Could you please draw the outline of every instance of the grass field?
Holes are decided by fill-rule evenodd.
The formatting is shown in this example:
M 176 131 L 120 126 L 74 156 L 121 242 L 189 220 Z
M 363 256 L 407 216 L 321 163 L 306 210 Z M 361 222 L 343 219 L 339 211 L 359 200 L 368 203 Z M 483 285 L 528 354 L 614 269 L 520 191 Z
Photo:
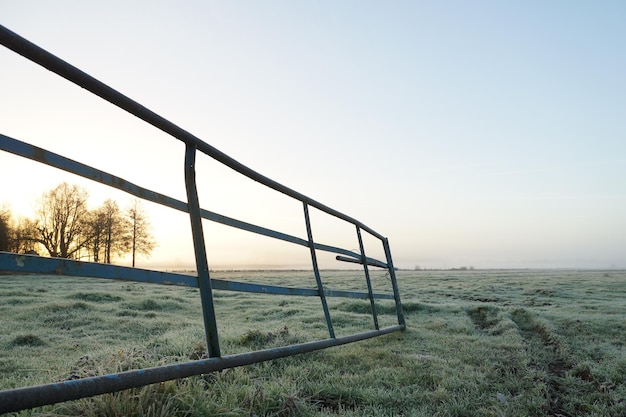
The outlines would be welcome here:
M 536 271 L 398 271 L 398 278 L 407 324 L 407 331 L 322 351 L 118 393 L 24 411 L 17 415 L 163 416 L 626 416 L 626 271 Z M 201 358 L 204 354 L 204 335 L 197 289 L 69 277 L 0 275 L 0 390 Z M 215 298 L 222 354 L 230 354 L 328 337 L 319 299 L 269 296 L 216 291 Z M 337 337 L 373 328 L 368 302 L 343 299 L 328 299 Z M 315 287 L 311 272 L 217 273 L 212 277 L 285 285 Z M 331 289 L 365 289 L 350 284 L 359 272 L 324 272 L 322 277 Z M 392 302 L 378 302 L 381 326 L 397 324 Z M 375 292 L 389 292 L 389 282 L 383 273 L 373 276 Z

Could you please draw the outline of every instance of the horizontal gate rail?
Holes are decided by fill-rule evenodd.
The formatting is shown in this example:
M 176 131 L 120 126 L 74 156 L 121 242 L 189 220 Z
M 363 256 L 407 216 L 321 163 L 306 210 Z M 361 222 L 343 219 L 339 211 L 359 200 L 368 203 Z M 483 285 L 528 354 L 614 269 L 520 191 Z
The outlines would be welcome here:
M 5 252 L 0 251 L 0 271 L 12 272 L 20 274 L 26 273 L 33 274 L 73 276 L 78 277 L 95 277 L 103 279 L 109 279 L 159 284 L 183 286 L 198 288 L 198 278 L 191 275 L 158 271 L 107 264 L 79 261 L 61 258 L 46 258 L 34 255 Z M 212 289 L 229 291 L 279 295 L 319 296 L 319 290 L 313 289 L 288 287 L 258 284 L 211 278 Z M 324 288 L 324 296 L 360 299 L 369 299 L 368 293 L 349 291 L 333 290 Z M 380 299 L 394 299 L 393 294 L 375 293 L 373 298 Z
M 135 281 L 149 283 L 187 286 L 199 289 L 209 359 L 195 361 L 23 388 L 0 391 L 0 413 L 11 412 L 181 378 L 327 348 L 379 336 L 404 329 L 405 324 L 397 281 L 388 239 L 359 221 L 267 177 L 244 165 L 149 109 L 82 71 L 0 25 L 0 44 L 109 102 L 177 139 L 185 143 L 184 167 L 187 202 L 144 188 L 111 174 L 0 133 L 0 150 L 62 170 L 111 187 L 145 200 L 187 213 L 190 219 L 196 265 L 196 276 L 66 259 L 0 252 L 0 272 L 74 276 Z M 262 294 L 305 296 L 320 297 L 330 338 L 288 346 L 233 355 L 221 356 L 213 299 L 213 290 L 237 291 Z M 309 248 L 316 288 L 299 288 L 214 279 L 210 277 L 202 225 L 203 219 L 286 242 Z M 304 210 L 305 239 L 222 215 L 200 207 L 197 193 L 195 161 L 198 152 L 202 153 L 250 179 L 301 202 Z M 374 330 L 340 337 L 335 336 L 331 315 L 326 300 L 327 296 L 370 300 Z M 316 251 L 335 253 L 338 261 L 351 262 L 362 265 L 368 292 L 335 290 L 326 288 L 317 261 Z M 309 214 L 310 207 L 354 225 L 359 245 L 359 252 L 316 242 Z M 394 300 L 398 325 L 379 328 L 375 300 Z M 373 293 L 368 266 L 378 267 L 388 271 L 392 293 Z M 381 242 L 385 256 L 385 261 L 366 256 L 361 233 L 366 232 Z

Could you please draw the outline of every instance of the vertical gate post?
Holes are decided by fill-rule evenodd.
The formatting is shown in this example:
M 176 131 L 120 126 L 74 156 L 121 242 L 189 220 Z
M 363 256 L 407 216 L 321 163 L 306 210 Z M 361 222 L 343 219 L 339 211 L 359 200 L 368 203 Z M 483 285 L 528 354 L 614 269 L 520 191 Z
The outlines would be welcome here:
M 311 256 L 312 264 L 317 284 L 319 294 L 321 301 L 330 337 L 334 339 L 335 337 L 334 331 L 328 307 L 318 266 L 314 244 L 308 206 L 306 202 L 303 202 L 306 226 L 309 245 Z
M 202 225 L 202 220 L 197 190 L 195 175 L 195 168 L 196 146 L 187 143 L 185 157 L 185 183 L 187 195 L 188 206 L 188 210 L 190 217 L 196 264 L 203 316 L 209 357 L 221 357 L 216 319 L 215 315 L 212 291 Z
M 392 283 L 392 285 L 396 307 L 397 316 L 399 325 L 405 326 L 405 320 L 401 303 L 399 290 L 395 273 L 395 269 L 393 263 L 388 239 L 384 238 L 382 241 L 384 249 L 389 272 Z
M 358 239 L 361 256 L 361 261 L 363 265 L 367 284 L 368 294 L 370 301 L 372 311 L 372 315 L 376 331 L 379 330 L 379 325 L 378 321 L 377 314 L 371 281 L 366 257 L 363 242 L 360 226 L 356 225 L 356 228 Z

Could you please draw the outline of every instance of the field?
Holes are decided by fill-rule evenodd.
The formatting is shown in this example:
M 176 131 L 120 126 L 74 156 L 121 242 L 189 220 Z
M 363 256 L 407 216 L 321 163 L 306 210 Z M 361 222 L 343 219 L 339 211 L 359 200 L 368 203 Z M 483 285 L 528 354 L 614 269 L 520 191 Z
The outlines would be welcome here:
M 407 325 L 406 331 L 322 351 L 118 393 L 24 411 L 16 415 L 163 416 L 626 416 L 626 271 L 584 271 L 552 270 L 494 271 L 398 271 L 398 278 Z M 198 291 L 190 288 L 69 277 L 0 275 L 0 390 L 202 358 L 205 350 Z M 329 337 L 318 298 L 269 296 L 217 291 L 215 297 L 222 353 L 229 354 Z M 334 298 L 328 300 L 337 336 L 373 329 L 368 302 Z M 213 277 L 285 285 L 314 287 L 311 272 L 215 273 Z M 353 288 L 348 282 L 363 274 L 349 271 L 327 271 L 321 277 L 334 289 Z M 381 327 L 397 324 L 392 302 L 377 303 Z M 389 292 L 389 279 L 382 273 L 372 277 L 376 292 Z

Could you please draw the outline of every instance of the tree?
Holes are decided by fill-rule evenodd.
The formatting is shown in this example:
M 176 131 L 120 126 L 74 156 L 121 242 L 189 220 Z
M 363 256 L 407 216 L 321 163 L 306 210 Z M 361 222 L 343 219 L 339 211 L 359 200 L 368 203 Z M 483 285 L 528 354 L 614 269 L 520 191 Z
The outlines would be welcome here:
M 130 239 L 129 235 L 130 225 L 128 221 L 123 217 L 121 212 L 117 203 L 112 200 L 106 200 L 101 208 L 104 214 L 105 224 L 105 237 L 104 246 L 105 258 L 104 262 L 110 263 L 115 256 L 120 256 L 128 251 L 130 244 Z
M 36 249 L 38 248 L 39 244 L 36 237 L 37 233 L 35 223 L 31 220 L 25 217 L 19 217 L 17 221 L 13 219 L 9 207 L 5 204 L 0 210 L 0 251 L 6 251 L 16 253 L 37 253 Z
M 132 256 L 132 266 L 135 267 L 136 254 L 140 254 L 148 256 L 154 248 L 156 244 L 150 232 L 150 224 L 144 209 L 139 199 L 135 199 L 131 205 L 127 210 L 127 215 L 129 223 L 129 234 L 130 248 Z
M 43 245 L 51 257 L 72 258 L 87 244 L 90 238 L 85 229 L 88 216 L 87 202 L 88 192 L 84 189 L 76 185 L 70 185 L 64 182 L 52 190 L 43 194 L 37 212 L 36 228 L 37 232 L 36 241 Z
M 111 263 L 116 257 L 131 252 L 133 268 L 138 254 L 148 256 L 156 245 L 150 231 L 150 224 L 146 213 L 138 200 L 134 201 L 124 214 L 117 203 L 109 198 L 100 207 L 92 211 L 87 209 L 88 191 L 76 185 L 70 185 L 64 182 L 53 189 L 43 194 L 35 211 L 35 219 L 21 218 L 16 222 L 11 220 L 10 210 L 5 206 L 0 208 L 0 250 L 21 253 L 35 253 L 43 247 L 51 257 L 57 257 L 79 259 L 83 257 L 92 258 L 94 262 L 102 262 Z
M 39 244 L 37 225 L 35 221 L 25 217 L 20 217 L 19 219 L 11 229 L 10 244 L 9 251 L 16 253 L 38 253 L 37 249 L 39 249 L 40 243 Z
M 86 233 L 90 238 L 87 244 L 88 257 L 90 254 L 94 262 L 100 262 L 102 253 L 102 249 L 104 237 L 105 221 L 103 210 L 97 209 L 97 210 L 90 212 L 86 224 Z
M 10 225 L 10 212 L 8 208 L 4 207 L 0 210 L 0 251 L 9 251 L 10 245 L 11 228 Z

